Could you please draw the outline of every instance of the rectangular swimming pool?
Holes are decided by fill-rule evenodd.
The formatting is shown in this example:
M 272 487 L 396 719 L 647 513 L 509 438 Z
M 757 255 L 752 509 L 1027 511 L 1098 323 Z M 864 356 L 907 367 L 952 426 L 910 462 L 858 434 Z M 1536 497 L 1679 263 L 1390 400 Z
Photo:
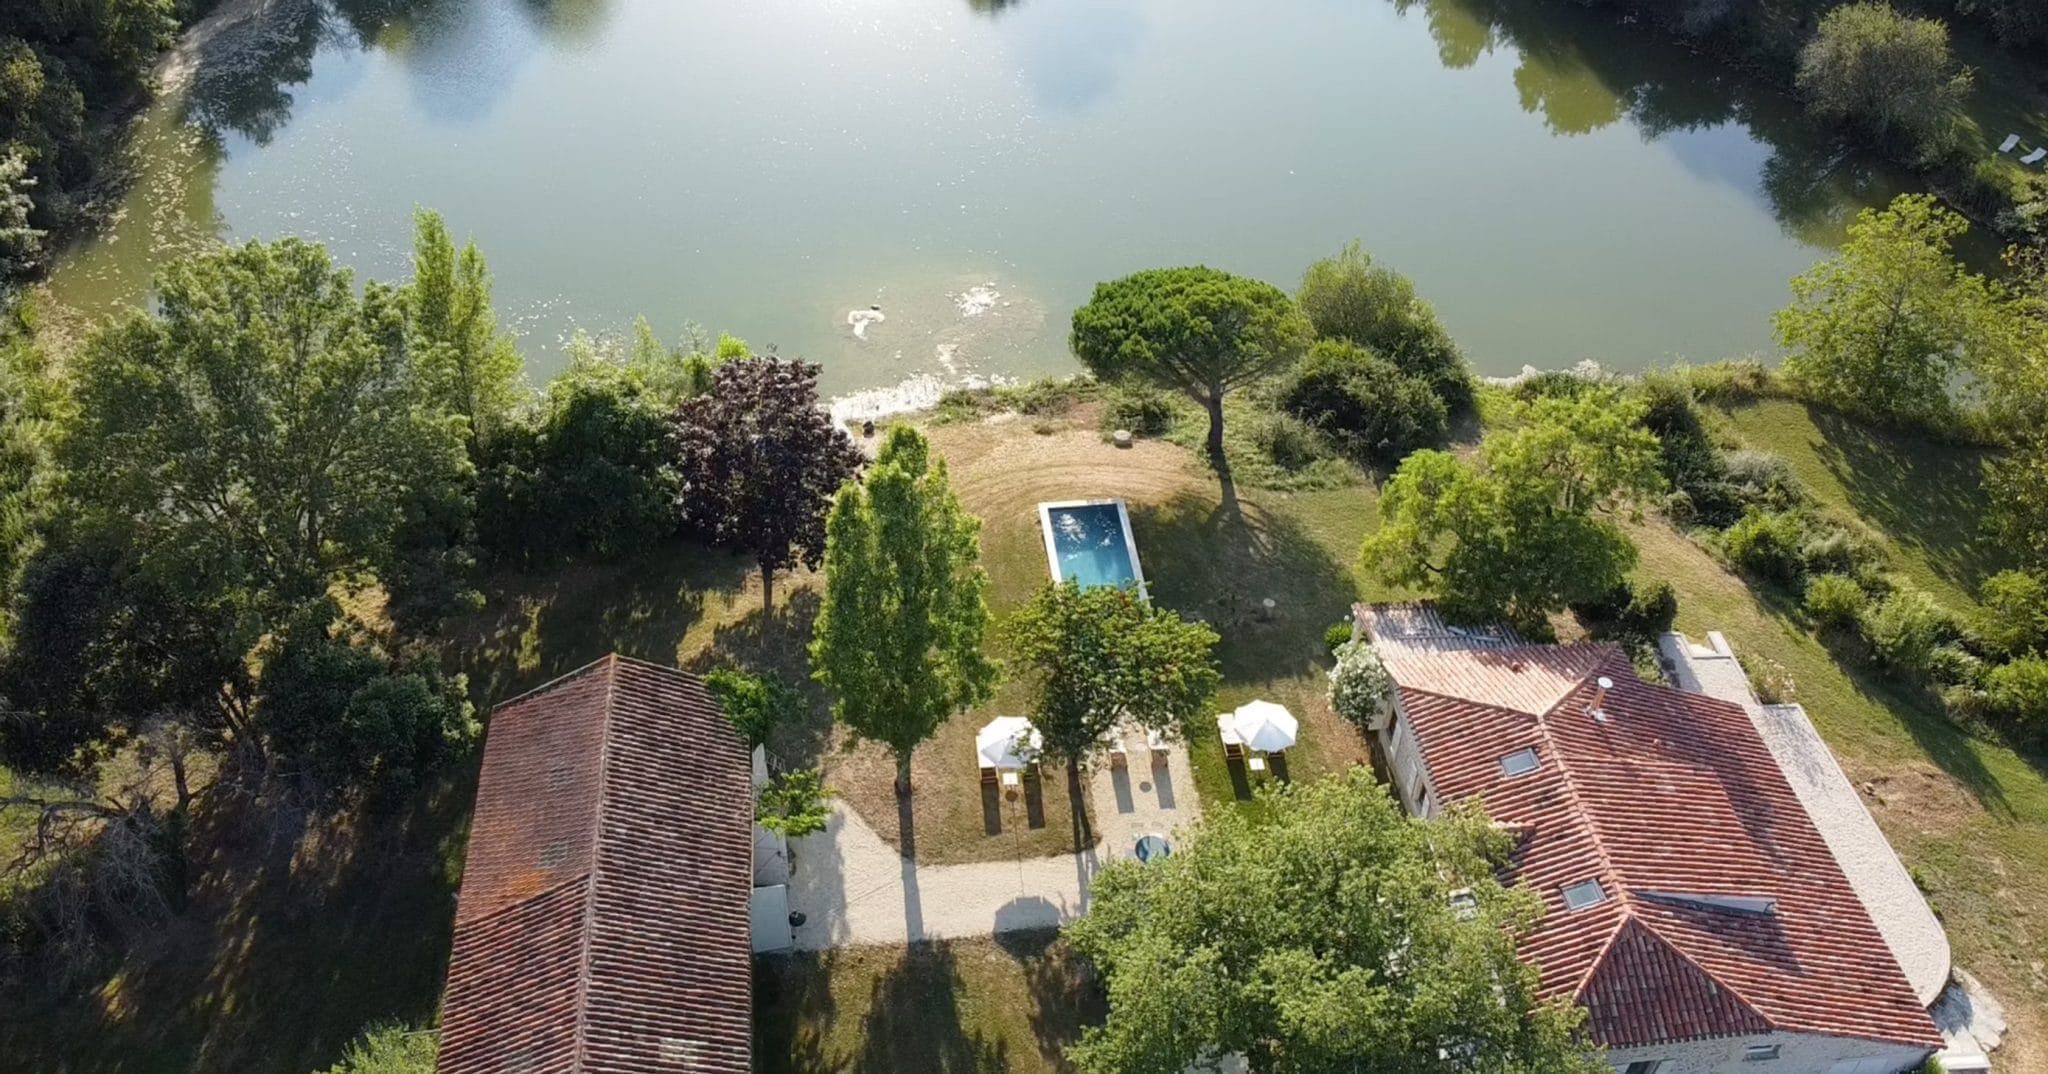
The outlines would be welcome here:
M 1051 574 L 1055 581 L 1073 580 L 1081 587 L 1136 585 L 1141 597 L 1146 591 L 1127 511 L 1123 500 L 1106 500 L 1041 503 L 1039 507 Z

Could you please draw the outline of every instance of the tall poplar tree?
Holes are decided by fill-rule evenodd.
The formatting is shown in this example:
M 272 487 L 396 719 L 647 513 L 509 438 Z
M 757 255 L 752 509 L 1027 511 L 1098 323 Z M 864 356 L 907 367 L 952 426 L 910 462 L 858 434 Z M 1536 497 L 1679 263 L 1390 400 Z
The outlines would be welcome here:
M 909 794 L 911 753 L 954 714 L 991 698 L 1000 671 L 984 654 L 987 578 L 978 561 L 979 520 L 963 511 L 951 489 L 943 461 L 932 457 L 928 442 L 911 427 L 893 427 L 864 479 L 842 486 L 826 523 L 825 592 L 810 649 L 815 678 L 835 692 L 834 717 L 861 737 L 885 743 L 896 753 L 898 793 Z

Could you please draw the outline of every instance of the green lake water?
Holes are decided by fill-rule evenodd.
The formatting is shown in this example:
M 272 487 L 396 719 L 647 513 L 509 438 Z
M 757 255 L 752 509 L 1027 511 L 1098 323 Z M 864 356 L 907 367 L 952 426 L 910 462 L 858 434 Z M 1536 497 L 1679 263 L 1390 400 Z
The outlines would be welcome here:
M 189 86 L 138 120 L 136 183 L 116 224 L 60 259 L 50 284 L 54 305 L 87 319 L 144 299 L 154 265 L 205 242 L 297 234 L 322 241 L 366 277 L 404 276 L 414 206 L 434 206 L 485 249 L 501 305 L 537 375 L 556 367 L 570 332 L 622 332 L 642 313 L 666 337 L 694 322 L 824 363 L 828 391 L 843 392 L 914 378 L 1069 372 L 1064 324 L 1096 281 L 1148 266 L 1204 262 L 1291 286 L 1306 263 L 1354 238 L 1417 282 L 1483 373 L 1594 360 L 1621 369 L 1769 349 L 1769 313 L 1786 300 L 1786 279 L 1827 252 L 1849 214 L 1899 189 L 1879 167 L 1818 137 L 1789 104 L 1656 37 L 1544 0 L 1012 0 L 273 0 L 265 14 L 211 41 Z M 847 315 L 873 306 L 884 316 L 857 334 Z

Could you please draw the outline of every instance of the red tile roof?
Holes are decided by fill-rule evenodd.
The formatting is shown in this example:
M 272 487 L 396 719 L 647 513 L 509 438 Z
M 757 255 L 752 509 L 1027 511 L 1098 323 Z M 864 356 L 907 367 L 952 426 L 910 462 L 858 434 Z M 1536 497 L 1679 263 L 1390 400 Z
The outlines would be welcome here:
M 752 791 L 750 753 L 696 677 L 613 655 L 503 705 L 490 722 L 459 903 L 441 1030 L 439 1074 L 585 1074 L 671 1070 L 696 1074 L 740 1074 L 751 1069 L 751 954 L 748 908 L 752 887 Z
M 1603 1046 L 1626 1047 L 1781 1030 L 1939 1047 L 1943 1042 L 1872 921 L 1746 713 L 1735 705 L 1640 680 L 1624 653 L 1609 645 L 1539 646 L 1491 643 L 1464 652 L 1390 637 L 1377 648 L 1393 677 L 1439 798 L 1451 802 L 1476 798 L 1493 819 L 1523 832 L 1512 862 L 1514 881 L 1541 896 L 1546 915 L 1521 950 L 1538 968 L 1545 995 L 1570 995 L 1589 1010 L 1589 1031 Z M 1606 899 L 1577 911 L 1565 908 L 1564 887 L 1598 880 Z M 1540 767 L 1521 776 L 1505 776 L 1500 759 L 1526 747 L 1537 753 Z M 1369 630 L 1385 612 L 1361 608 Z M 1701 897 L 1771 902 L 1715 905 Z M 1601 699 L 1598 676 L 1614 683 Z M 1598 697 L 1605 722 L 1589 713 Z

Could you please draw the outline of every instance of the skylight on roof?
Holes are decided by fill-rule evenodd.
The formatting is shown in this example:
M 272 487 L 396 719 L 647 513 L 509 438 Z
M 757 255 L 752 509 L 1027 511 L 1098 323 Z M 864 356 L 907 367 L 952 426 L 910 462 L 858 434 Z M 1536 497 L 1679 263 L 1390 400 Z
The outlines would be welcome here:
M 1586 908 L 1604 902 L 1607 898 L 1604 888 L 1596 878 L 1565 886 L 1562 893 L 1567 910 L 1576 910 Z
M 1535 748 L 1526 748 L 1504 756 L 1499 762 L 1502 773 L 1510 777 L 1521 775 L 1535 770 L 1539 765 L 1539 759 Z

